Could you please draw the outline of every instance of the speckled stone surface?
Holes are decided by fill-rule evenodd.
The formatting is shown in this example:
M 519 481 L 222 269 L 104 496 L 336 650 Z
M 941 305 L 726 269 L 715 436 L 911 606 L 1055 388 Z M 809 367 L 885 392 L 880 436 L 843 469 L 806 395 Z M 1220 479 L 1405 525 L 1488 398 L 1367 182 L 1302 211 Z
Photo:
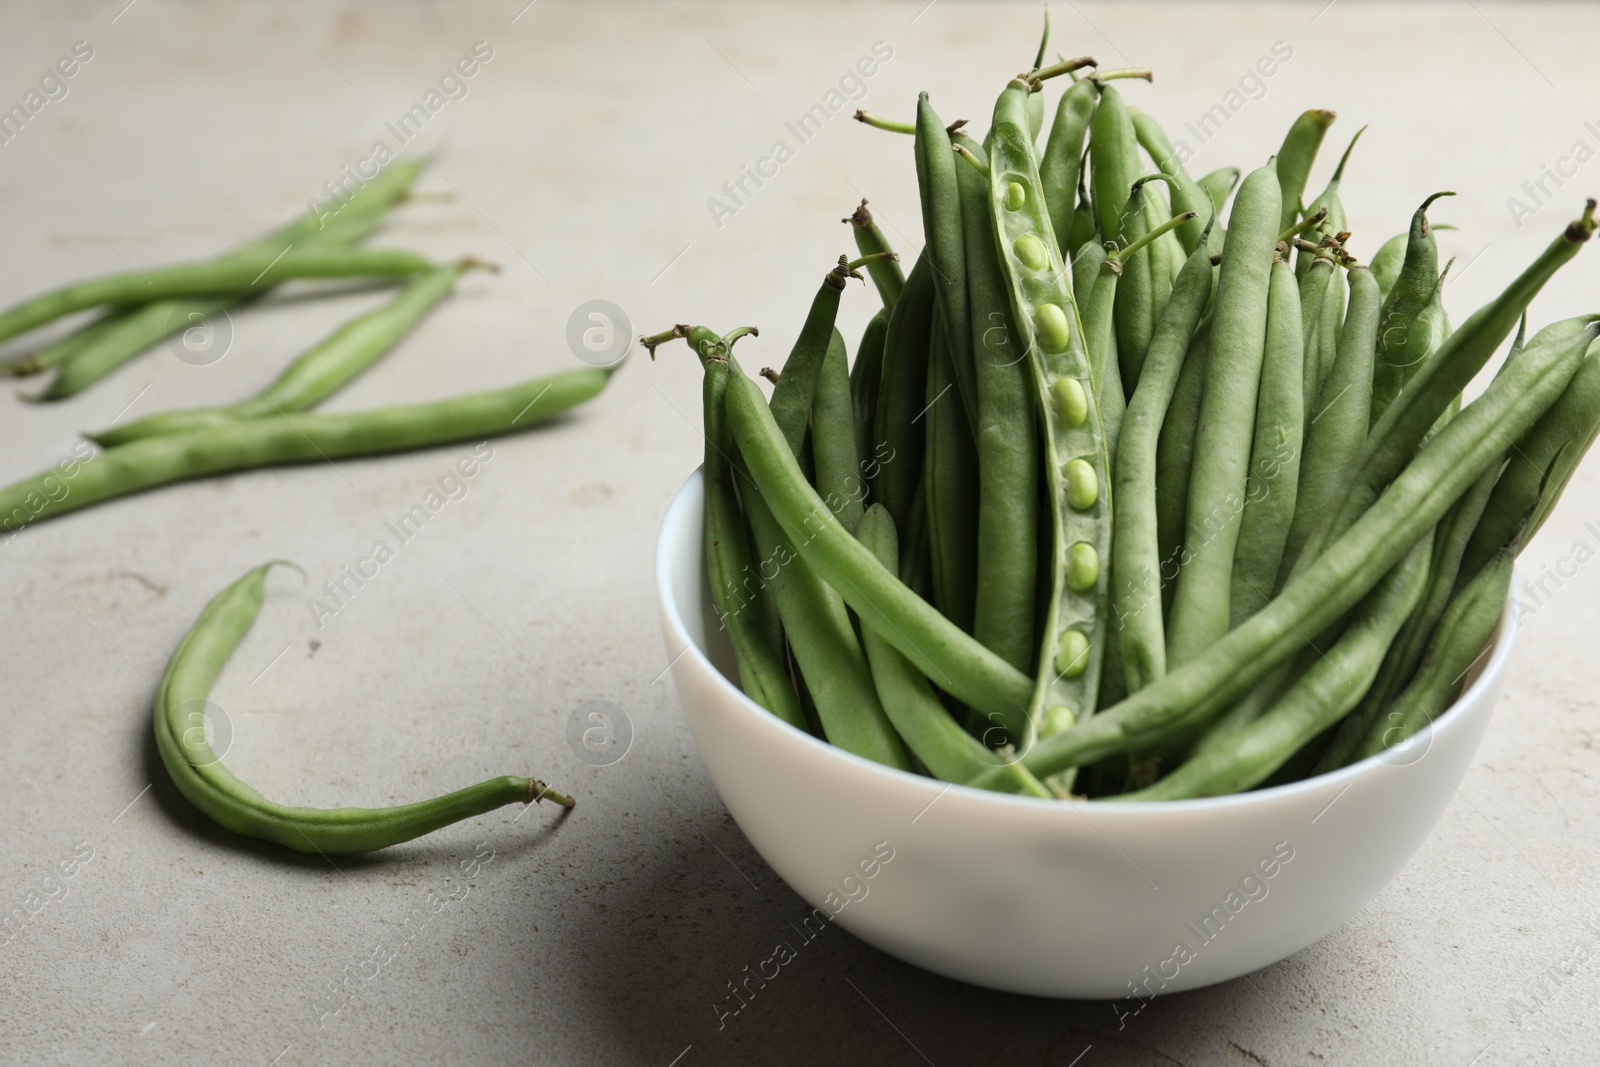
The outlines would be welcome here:
M 1046 1002 L 991 993 L 928 975 L 830 929 L 720 1027 L 717 1006 L 806 909 L 747 846 L 700 767 L 670 687 L 655 615 L 651 554 L 660 514 L 700 454 L 698 375 L 682 347 L 653 364 L 637 356 L 600 400 L 557 425 L 493 443 L 491 458 L 334 614 L 315 619 L 306 597 L 390 536 L 385 525 L 438 488 L 470 445 L 205 481 L 114 503 L 26 531 L 1 547 L 0 908 L 13 917 L 0 946 L 0 1062 L 24 1064 L 680 1064 L 1484 1064 L 1589 1062 L 1598 1044 L 1600 799 L 1597 789 L 1600 465 L 1585 467 L 1524 561 L 1524 576 L 1545 581 L 1487 740 L 1434 835 L 1388 889 L 1339 932 L 1261 973 L 1145 1006 Z M 7 301 L 64 280 L 207 254 L 273 226 L 397 134 L 389 125 L 421 102 L 407 147 L 443 150 L 418 202 L 401 209 L 377 242 L 498 260 L 501 275 L 475 274 L 386 361 L 325 405 L 332 411 L 436 397 L 576 364 L 564 337 L 573 309 L 598 298 L 624 308 L 634 332 L 688 320 L 761 326 L 749 357 L 779 363 L 820 275 L 850 241 L 837 220 L 866 195 L 899 245 L 920 244 L 909 143 L 849 122 L 852 105 L 904 116 L 927 87 L 946 116 L 985 119 L 995 91 L 1033 55 L 1038 6 L 535 3 L 223 5 L 110 1 L 8 6 L 0 15 L 0 106 L 20 102 L 78 41 L 92 52 L 0 149 L 0 292 Z M 1560 6 L 1317 3 L 1288 6 L 1055 4 L 1053 49 L 1157 70 L 1156 84 L 1126 89 L 1193 149 L 1192 170 L 1263 161 L 1303 107 L 1337 108 L 1331 148 L 1370 121 L 1344 188 L 1359 256 L 1368 257 L 1429 191 L 1456 189 L 1435 211 L 1443 254 L 1458 256 L 1447 303 L 1457 321 L 1506 283 L 1600 185 L 1600 11 Z M 509 808 L 374 857 L 327 862 L 237 840 L 202 821 L 168 786 L 149 739 L 151 684 L 206 599 L 249 567 L 274 556 L 297 560 L 311 580 L 277 571 L 261 618 L 214 693 L 232 731 L 229 764 L 270 796 L 308 804 L 398 803 L 499 773 L 537 773 L 580 797 L 573 815 Z M 0 394 L 0 479 L 20 478 L 69 453 L 76 431 L 170 407 L 235 399 L 378 294 L 301 301 L 291 293 L 236 315 L 227 356 L 199 367 L 160 347 L 77 399 L 45 407 Z M 609 767 L 582 763 L 567 742 L 568 717 L 589 700 L 614 701 L 631 725 L 631 749 Z M 1595 308 L 1600 253 L 1588 251 L 1535 302 L 1538 323 Z M 879 61 L 802 140 L 789 128 L 880 43 Z M 857 335 L 874 299 L 853 288 L 840 318 Z M 479 41 L 473 77 L 440 82 Z M 728 199 L 747 166 L 771 175 Z M 1220 102 L 1205 140 L 1185 130 Z M 1271 77 L 1245 77 L 1278 47 Z

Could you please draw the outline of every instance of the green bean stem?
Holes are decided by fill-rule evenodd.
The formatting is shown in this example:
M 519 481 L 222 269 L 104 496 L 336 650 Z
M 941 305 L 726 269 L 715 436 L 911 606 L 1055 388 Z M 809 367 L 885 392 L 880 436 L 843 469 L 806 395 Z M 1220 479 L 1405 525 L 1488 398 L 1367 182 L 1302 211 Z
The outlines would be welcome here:
M 890 311 L 904 288 L 905 278 L 897 256 L 884 255 L 893 251 L 873 216 L 865 198 L 861 203 L 850 216 L 843 220 L 851 224 L 855 242 L 862 256 L 868 258 L 867 269 L 879 294 L 885 311 Z
M 549 798 L 569 810 L 575 802 L 534 778 L 504 776 L 422 802 L 383 808 L 325 808 L 292 807 L 272 802 L 231 773 L 211 748 L 205 727 L 205 706 L 216 678 L 256 619 L 264 601 L 264 580 L 273 563 L 251 570 L 211 600 L 174 653 L 162 677 L 154 705 L 154 730 L 160 758 L 179 792 L 209 818 L 235 833 L 276 843 L 297 851 L 332 855 L 368 852 L 408 841 L 451 824 L 514 803 L 529 803 Z

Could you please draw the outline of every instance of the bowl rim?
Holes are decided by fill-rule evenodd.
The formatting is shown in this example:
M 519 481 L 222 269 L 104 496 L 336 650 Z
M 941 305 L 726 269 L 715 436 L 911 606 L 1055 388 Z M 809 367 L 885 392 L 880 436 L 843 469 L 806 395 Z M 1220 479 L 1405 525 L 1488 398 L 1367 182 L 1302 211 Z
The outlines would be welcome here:
M 812 746 L 813 751 L 863 773 L 900 786 L 920 786 L 958 797 L 964 802 L 998 804 L 1029 812 L 1059 811 L 1081 813 L 1091 806 L 1098 817 L 1139 818 L 1162 814 L 1215 811 L 1263 806 L 1326 790 L 1335 785 L 1347 786 L 1386 767 L 1399 770 L 1414 764 L 1392 765 L 1379 753 L 1333 771 L 1281 785 L 1215 797 L 1122 804 L 1090 800 L 1081 801 L 1040 798 L 980 789 L 882 765 L 847 751 L 784 722 L 759 705 L 713 663 L 690 634 L 675 595 L 667 551 L 680 526 L 688 521 L 703 536 L 703 507 L 690 508 L 690 490 L 699 488 L 703 502 L 702 467 L 696 467 L 672 498 L 658 533 L 656 552 L 657 593 L 664 620 L 687 650 L 679 656 L 695 659 L 697 667 L 714 678 L 714 683 L 743 712 L 791 742 Z M 1475 704 L 1504 672 L 1515 643 L 1520 594 L 1515 571 L 1505 607 L 1490 646 L 1490 655 L 1476 678 L 1441 715 L 1414 736 L 1431 746 L 1434 733 L 1453 730 L 1469 705 Z

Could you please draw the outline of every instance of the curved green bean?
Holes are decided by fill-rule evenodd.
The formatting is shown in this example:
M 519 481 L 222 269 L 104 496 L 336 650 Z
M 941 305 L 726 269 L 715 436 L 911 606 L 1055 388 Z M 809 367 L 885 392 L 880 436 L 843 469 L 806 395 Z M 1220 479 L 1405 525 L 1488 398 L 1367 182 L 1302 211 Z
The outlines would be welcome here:
M 154 705 L 154 731 L 160 757 L 177 790 L 209 818 L 235 833 L 276 843 L 297 851 L 332 855 L 368 852 L 404 842 L 451 824 L 514 803 L 531 803 L 548 798 L 570 810 L 576 802 L 530 777 L 500 777 L 426 801 L 385 808 L 332 808 L 292 807 L 272 802 L 232 774 L 214 752 L 206 736 L 205 711 L 214 681 L 256 619 L 263 604 L 265 578 L 273 563 L 251 570 L 211 600 L 173 654 L 162 677 Z
M 1171 209 L 1175 215 L 1193 211 L 1195 216 L 1176 231 L 1186 256 L 1194 251 L 1204 233 L 1220 211 L 1220 204 L 1190 176 L 1165 132 L 1154 118 L 1137 108 L 1130 106 L 1128 110 L 1138 141 L 1156 165 L 1170 180 Z M 1239 172 L 1235 169 L 1233 173 L 1236 181 Z
M 866 268 L 880 296 L 885 311 L 890 311 L 903 290 L 905 282 L 904 273 L 896 255 L 889 255 L 893 250 L 873 217 L 865 198 L 849 217 L 843 220 L 851 224 L 855 242 L 862 257 L 867 258 Z

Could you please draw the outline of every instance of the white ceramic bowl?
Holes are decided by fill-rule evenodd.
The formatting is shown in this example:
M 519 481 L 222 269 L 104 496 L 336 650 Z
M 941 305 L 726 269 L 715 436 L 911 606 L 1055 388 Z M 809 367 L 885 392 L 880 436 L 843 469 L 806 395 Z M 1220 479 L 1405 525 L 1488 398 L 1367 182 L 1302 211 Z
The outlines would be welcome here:
M 1480 742 L 1503 679 L 1515 627 L 1503 621 L 1489 656 L 1458 702 L 1409 746 L 1311 780 L 1222 798 L 1129 805 L 1053 802 L 952 786 L 866 761 L 788 726 L 747 698 L 736 685 L 731 650 L 711 611 L 702 553 L 703 486 L 698 471 L 686 483 L 667 512 L 658 544 L 657 573 L 661 619 L 675 684 L 706 769 L 728 809 L 756 850 L 815 911 L 814 926 L 828 917 L 885 952 L 938 973 L 992 988 L 1042 996 L 1122 1000 L 1119 1011 L 1137 1011 L 1142 999 L 1228 980 L 1282 959 L 1333 931 L 1375 896 L 1419 847 L 1445 808 Z

